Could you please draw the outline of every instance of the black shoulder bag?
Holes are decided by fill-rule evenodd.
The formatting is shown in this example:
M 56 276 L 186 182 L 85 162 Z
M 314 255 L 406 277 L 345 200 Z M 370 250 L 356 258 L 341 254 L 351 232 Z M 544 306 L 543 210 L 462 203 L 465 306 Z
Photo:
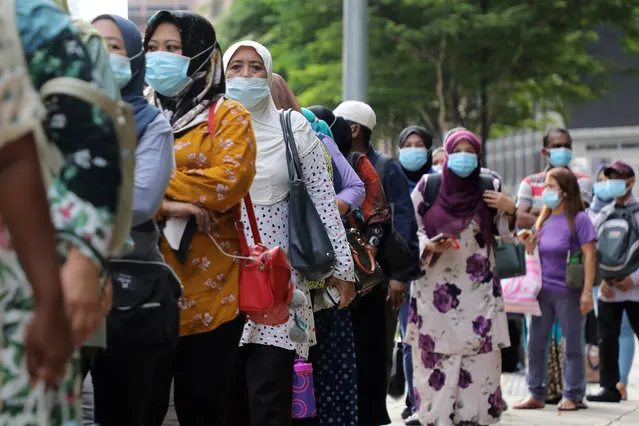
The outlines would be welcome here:
M 293 269 L 297 270 L 307 279 L 311 281 L 321 281 L 332 276 L 336 259 L 336 255 L 325 227 L 307 191 L 303 177 L 301 161 L 298 152 L 291 124 L 291 110 L 281 112 L 280 116 L 284 138 L 287 149 L 287 161 L 290 185 L 289 204 L 289 240 L 288 255 Z

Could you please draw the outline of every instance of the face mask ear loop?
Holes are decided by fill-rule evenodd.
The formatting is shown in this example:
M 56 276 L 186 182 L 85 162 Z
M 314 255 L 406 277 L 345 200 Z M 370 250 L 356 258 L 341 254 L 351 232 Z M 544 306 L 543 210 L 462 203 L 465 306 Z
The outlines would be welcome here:
M 191 76 L 186 76 L 190 78 L 199 72 L 208 62 L 212 56 L 216 43 L 214 43 L 211 47 L 206 49 L 194 56 L 188 59 L 191 61 L 196 58 L 202 55 L 208 51 L 210 50 L 209 56 L 208 56 L 207 60 L 204 61 L 201 66 L 192 73 Z

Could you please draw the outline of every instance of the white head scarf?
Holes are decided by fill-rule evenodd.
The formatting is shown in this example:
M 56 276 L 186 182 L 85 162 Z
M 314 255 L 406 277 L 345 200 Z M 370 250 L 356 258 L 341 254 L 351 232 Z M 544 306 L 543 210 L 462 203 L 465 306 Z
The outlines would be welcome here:
M 256 175 L 250 190 L 252 201 L 257 204 L 270 205 L 283 201 L 287 196 L 290 188 L 286 158 L 286 151 L 279 113 L 270 94 L 251 109 L 247 108 L 251 114 L 252 124 L 257 144 Z M 302 158 L 309 153 L 318 141 L 306 119 L 300 114 L 293 111 L 291 118 L 293 130 L 299 153 Z M 272 82 L 273 72 L 272 56 L 266 47 L 254 41 L 241 41 L 231 46 L 225 53 L 223 57 L 224 70 L 227 71 L 228 66 L 238 49 L 242 47 L 252 47 L 262 59 L 267 73 L 267 80 L 270 87 Z

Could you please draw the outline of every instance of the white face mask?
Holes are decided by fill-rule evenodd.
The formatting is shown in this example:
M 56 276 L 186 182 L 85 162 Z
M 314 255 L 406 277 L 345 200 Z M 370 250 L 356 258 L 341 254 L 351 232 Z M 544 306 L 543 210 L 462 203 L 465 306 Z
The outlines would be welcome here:
M 226 80 L 226 97 L 229 99 L 234 100 L 240 103 L 249 110 L 256 106 L 265 98 L 271 94 L 267 79 L 263 78 L 234 77 Z

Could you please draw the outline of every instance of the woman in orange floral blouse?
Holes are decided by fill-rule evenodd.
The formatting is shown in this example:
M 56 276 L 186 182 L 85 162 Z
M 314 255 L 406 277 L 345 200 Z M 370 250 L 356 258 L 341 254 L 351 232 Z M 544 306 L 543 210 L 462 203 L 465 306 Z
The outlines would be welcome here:
M 176 351 L 163 359 L 157 369 L 146 425 L 160 426 L 167 411 L 171 382 L 174 378 L 174 397 L 179 423 L 186 426 L 214 426 L 224 423 L 227 391 L 244 322 L 238 308 L 239 263 L 221 253 L 208 237 L 209 232 L 227 253 L 239 254 L 238 234 L 234 226 L 231 211 L 239 208 L 242 199 L 248 192 L 254 178 L 256 150 L 250 115 L 239 103 L 222 98 L 225 91 L 222 57 L 213 28 L 203 17 L 192 13 L 160 11 L 151 18 L 145 37 L 145 50 L 147 54 L 147 81 L 153 90 L 149 94 L 150 101 L 162 109 L 171 122 L 175 137 L 175 155 L 177 168 L 170 181 L 160 213 L 166 220 L 165 235 L 180 229 L 175 218 L 189 220 L 178 244 L 169 244 L 167 237 L 161 238 L 160 247 L 167 263 L 176 271 L 185 289 L 181 298 L 180 339 Z M 209 113 L 213 114 L 214 129 L 209 128 Z M 203 388 L 204 383 L 215 384 Z

